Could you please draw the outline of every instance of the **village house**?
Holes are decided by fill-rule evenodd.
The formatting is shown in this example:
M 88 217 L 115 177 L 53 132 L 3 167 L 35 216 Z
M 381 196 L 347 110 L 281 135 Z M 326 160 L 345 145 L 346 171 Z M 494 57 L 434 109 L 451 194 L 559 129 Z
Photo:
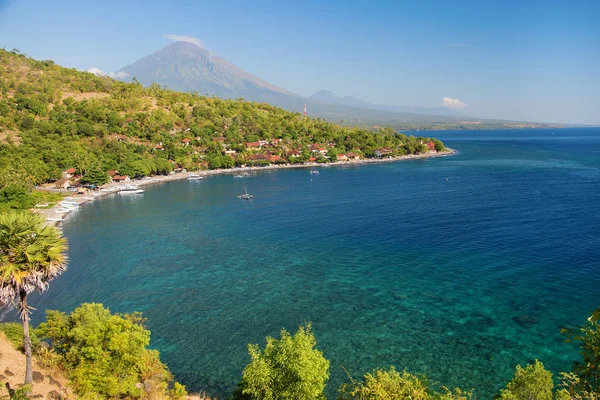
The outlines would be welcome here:
M 337 157 L 337 161 L 348 161 L 348 157 L 344 154 L 338 154 Z
M 128 176 L 114 175 L 112 178 L 113 182 L 128 182 L 131 180 Z
M 269 159 L 269 155 L 265 154 L 252 154 L 254 155 L 249 155 L 247 158 L 248 161 L 264 161 Z
M 234 150 L 225 150 L 225 155 L 232 156 L 234 156 L 236 153 L 236 151 Z
M 76 170 L 75 168 L 68 168 L 68 169 L 64 171 L 63 176 L 64 177 L 68 179 L 69 179 L 75 176 Z
M 109 170 L 108 172 L 107 170 L 107 174 L 111 179 L 115 176 L 118 175 L 118 171 L 114 170 Z
M 55 188 L 62 189 L 66 189 L 70 186 L 70 182 L 68 178 L 66 177 L 62 177 L 62 178 L 58 180 L 55 182 L 54 183 Z
M 162 143 L 163 142 L 159 142 L 154 148 L 156 150 L 160 150 L 164 151 L 164 149 Z
M 186 147 L 189 145 L 190 141 L 190 139 L 186 138 L 185 138 L 181 140 L 182 145 Z
M 274 145 L 278 144 L 283 140 L 279 138 L 274 138 L 276 139 L 271 139 L 270 144 Z
M 357 154 L 353 152 L 349 152 L 348 154 L 347 152 L 347 158 L 350 160 L 360 160 L 360 156 Z
M 248 142 L 247 141 L 246 146 L 248 149 L 249 150 L 257 150 L 262 148 L 262 144 L 261 146 L 260 142 Z
M 429 151 L 435 151 L 435 143 L 433 141 L 429 141 L 426 145 Z
M 258 143 L 262 146 L 267 145 L 270 143 L 266 140 L 259 140 Z
M 292 150 L 287 153 L 288 157 L 299 157 L 301 154 L 301 152 L 296 150 Z
M 378 157 L 382 157 L 391 155 L 392 151 L 391 149 L 387 148 L 383 148 L 375 150 L 375 156 Z
M 271 162 L 278 162 L 283 160 L 280 156 L 276 155 L 271 155 L 268 160 Z

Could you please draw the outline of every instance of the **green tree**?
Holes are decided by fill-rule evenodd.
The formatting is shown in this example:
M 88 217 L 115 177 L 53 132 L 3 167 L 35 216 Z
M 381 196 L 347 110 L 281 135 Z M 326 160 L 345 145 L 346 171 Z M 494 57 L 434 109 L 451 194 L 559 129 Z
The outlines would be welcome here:
M 577 330 L 563 329 L 562 333 L 568 335 L 567 341 L 574 340 L 580 342 L 580 352 L 582 356 L 582 360 L 574 363 L 572 372 L 577 378 L 577 382 L 576 389 L 584 391 L 600 393 L 600 308 L 592 313 L 585 325 Z
M 399 372 L 392 366 L 388 371 L 379 369 L 371 373 L 366 373 L 362 382 L 355 381 L 351 377 L 351 383 L 342 385 L 339 390 L 338 400 L 429 400 L 466 400 L 471 398 L 471 393 L 456 389 L 452 391 L 443 386 L 441 392 L 432 390 L 426 378 L 419 377 L 409 373 L 407 371 Z
M 108 182 L 109 180 L 107 173 L 97 166 L 91 169 L 89 169 L 82 177 L 80 182 L 85 183 L 93 184 L 97 186 L 100 186 Z
M 26 365 L 25 384 L 31 384 L 33 380 L 31 339 L 29 332 L 29 315 L 31 311 L 27 303 L 27 295 L 35 290 L 42 291 L 47 289 L 51 280 L 66 270 L 67 264 L 65 253 L 68 245 L 56 227 L 44 226 L 44 222 L 41 217 L 28 211 L 8 211 L 0 214 L 0 301 L 6 304 L 12 304 L 18 308 L 23 326 L 23 345 L 26 358 Z
M 172 377 L 165 365 L 160 362 L 158 351 L 148 349 L 151 332 L 143 327 L 144 320 L 140 313 L 126 314 L 113 314 L 101 304 L 86 303 L 75 309 L 70 315 L 57 311 L 47 311 L 47 321 L 41 324 L 37 331 L 40 337 L 48 340 L 57 354 L 61 357 L 62 366 L 66 369 L 71 385 L 77 394 L 83 396 L 105 398 L 121 398 L 126 397 L 137 398 L 155 395 L 170 395 L 179 398 L 186 392 L 182 385 L 176 385 L 172 391 L 168 391 L 168 384 Z
M 293 336 L 283 329 L 279 340 L 267 336 L 265 350 L 261 351 L 258 345 L 249 345 L 250 362 L 243 371 L 243 377 L 235 397 L 240 399 L 244 398 L 258 400 L 312 400 L 325 398 L 323 392 L 329 376 L 329 362 L 316 347 L 316 341 L 310 323 L 299 327 L 297 332 Z
M 373 373 L 367 373 L 364 377 L 364 382 L 358 382 L 353 380 L 351 384 L 345 384 L 340 387 L 338 400 L 349 400 L 353 399 L 368 400 L 400 400 L 404 399 L 419 400 L 424 400 L 428 398 L 427 387 L 426 381 L 405 371 L 401 372 L 396 371 L 393 366 L 387 371 L 379 369 Z
M 530 364 L 523 368 L 519 365 L 516 368 L 514 377 L 500 393 L 496 398 L 502 400 L 553 400 L 553 388 L 552 373 L 544 368 L 543 364 L 536 360 L 534 364 Z

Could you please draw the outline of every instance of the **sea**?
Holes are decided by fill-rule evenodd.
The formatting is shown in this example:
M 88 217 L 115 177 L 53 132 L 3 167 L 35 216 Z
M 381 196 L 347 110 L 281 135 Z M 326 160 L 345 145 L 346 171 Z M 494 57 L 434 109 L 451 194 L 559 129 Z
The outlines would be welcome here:
M 340 384 L 379 368 L 391 367 L 428 377 L 432 385 L 473 389 L 478 399 L 489 399 L 512 378 L 515 367 L 539 360 L 555 374 L 568 370 L 579 356 L 577 344 L 566 343 L 560 328 L 581 326 L 600 301 L 600 128 L 565 129 L 413 132 L 417 135 L 437 137 L 458 153 L 453 156 L 376 164 L 321 167 L 316 177 L 306 169 L 263 171 L 241 180 L 229 175 L 212 176 L 202 181 L 180 181 L 146 187 L 143 195 L 111 196 L 86 204 L 64 222 L 63 230 L 69 241 L 69 268 L 44 294 L 33 297 L 33 323 L 41 323 L 48 308 L 69 312 L 85 301 L 101 303 L 115 313 L 142 312 L 151 331 L 151 343 L 177 379 L 192 392 L 199 391 L 224 399 L 234 390 L 249 359 L 247 344 L 264 345 L 266 336 L 279 337 L 282 328 L 293 333 L 300 324 L 311 322 L 319 348 L 331 363 L 327 394 L 333 400 Z M 256 197 L 250 202 L 236 198 L 246 191 Z

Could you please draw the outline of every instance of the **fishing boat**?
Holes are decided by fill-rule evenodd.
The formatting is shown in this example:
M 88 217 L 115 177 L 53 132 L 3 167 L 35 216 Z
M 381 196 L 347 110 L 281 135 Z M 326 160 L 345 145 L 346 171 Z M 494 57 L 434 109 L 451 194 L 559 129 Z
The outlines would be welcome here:
M 144 190 L 139 188 L 139 187 L 131 185 L 128 185 L 121 189 L 120 189 L 118 193 L 121 194 L 141 194 L 145 191 Z
M 243 200 L 250 200 L 254 198 L 254 196 L 248 193 L 245 187 L 245 193 L 241 195 L 238 195 L 237 197 Z
M 204 177 L 198 174 L 189 174 L 187 178 L 189 180 L 203 180 L 204 178 Z
M 314 169 L 313 168 L 310 172 L 311 175 L 318 175 L 321 173 L 318 170 Z

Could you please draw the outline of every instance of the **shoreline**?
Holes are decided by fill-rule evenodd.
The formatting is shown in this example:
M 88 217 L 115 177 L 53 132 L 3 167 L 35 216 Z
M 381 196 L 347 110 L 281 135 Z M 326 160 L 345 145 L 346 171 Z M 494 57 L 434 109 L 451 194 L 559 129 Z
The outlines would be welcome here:
M 441 152 L 402 156 L 377 159 L 367 159 L 348 161 L 338 161 L 324 164 L 320 163 L 287 164 L 281 165 L 273 165 L 262 167 L 246 167 L 197 171 L 192 172 L 204 177 L 215 175 L 236 174 L 243 172 L 250 172 L 270 170 L 276 170 L 320 167 L 324 165 L 333 166 L 361 165 L 424 159 L 431 158 L 445 157 L 455 155 L 458 151 L 448 148 Z M 161 175 L 146 177 L 140 180 L 136 180 L 126 183 L 110 183 L 106 184 L 100 189 L 94 192 L 83 195 L 74 194 L 65 197 L 65 200 L 75 202 L 79 205 L 107 196 L 115 194 L 124 187 L 130 185 L 140 186 L 139 187 L 187 179 L 190 172 L 185 173 L 177 173 L 165 176 Z M 32 211 L 42 216 L 45 220 L 45 224 L 58 227 L 74 211 L 63 212 L 58 210 L 60 207 L 57 203 L 54 207 L 46 209 L 33 209 Z

